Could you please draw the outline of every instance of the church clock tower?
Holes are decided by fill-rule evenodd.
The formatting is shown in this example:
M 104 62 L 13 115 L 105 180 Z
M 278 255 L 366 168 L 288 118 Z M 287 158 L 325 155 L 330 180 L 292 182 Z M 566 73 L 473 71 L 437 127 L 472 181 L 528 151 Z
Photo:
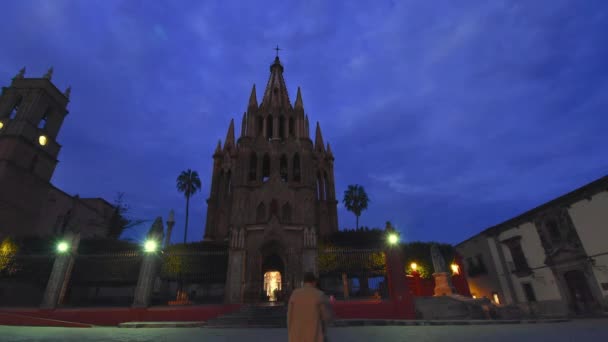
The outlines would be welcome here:
M 255 84 L 251 92 L 247 109 L 242 118 L 240 136 L 236 141 L 234 119 L 230 123 L 224 144 L 219 142 L 213 156 L 213 169 L 204 240 L 230 241 L 230 257 L 226 291 L 228 302 L 258 300 L 268 288 L 263 279 L 279 276 L 283 291 L 296 286 L 301 282 L 302 272 L 316 271 L 316 246 L 317 236 L 326 236 L 338 230 L 337 211 L 334 177 L 334 158 L 329 144 L 325 145 L 322 137 L 320 125 L 316 123 L 314 143 L 310 137 L 309 119 L 305 112 L 301 91 L 298 87 L 295 103 L 291 104 L 283 75 L 284 69 L 277 55 L 270 68 L 270 76 L 261 101 L 258 105 Z M 269 276 L 270 271 L 276 272 Z
M 56 88 L 51 81 L 53 71 L 52 67 L 42 78 L 25 78 L 25 67 L 13 79 L 10 87 L 3 87 L 0 99 L 0 229 L 9 234 L 29 229 L 34 229 L 40 210 L 47 198 L 50 181 L 54 172 L 61 147 L 56 140 L 64 119 L 68 112 L 66 108 L 69 101 L 70 87 L 63 93 Z

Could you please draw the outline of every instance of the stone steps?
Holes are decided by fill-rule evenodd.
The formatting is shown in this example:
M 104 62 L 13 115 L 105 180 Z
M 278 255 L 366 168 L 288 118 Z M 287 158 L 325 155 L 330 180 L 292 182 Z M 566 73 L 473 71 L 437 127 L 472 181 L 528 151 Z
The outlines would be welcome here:
M 282 328 L 286 327 L 286 307 L 282 305 L 270 306 L 252 306 L 244 306 L 240 311 L 225 315 L 220 316 L 207 322 L 207 327 L 216 328 L 254 328 L 258 327 L 263 328 Z

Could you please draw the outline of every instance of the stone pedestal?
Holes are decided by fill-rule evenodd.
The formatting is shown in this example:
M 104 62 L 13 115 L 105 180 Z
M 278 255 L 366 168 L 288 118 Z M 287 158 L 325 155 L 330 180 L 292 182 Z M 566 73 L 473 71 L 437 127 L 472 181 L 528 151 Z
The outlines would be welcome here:
M 455 293 L 450 280 L 450 275 L 446 272 L 441 272 L 437 273 L 433 273 L 434 280 L 435 284 L 434 292 L 434 296 L 440 296 L 451 295 Z
M 41 305 L 41 309 L 54 309 L 58 304 L 62 302 L 66 292 L 74 263 L 80 239 L 80 233 L 75 234 L 70 232 L 65 235 L 63 241 L 69 244 L 69 250 L 62 254 L 58 254 L 54 262 L 52 271 L 48 281 Z

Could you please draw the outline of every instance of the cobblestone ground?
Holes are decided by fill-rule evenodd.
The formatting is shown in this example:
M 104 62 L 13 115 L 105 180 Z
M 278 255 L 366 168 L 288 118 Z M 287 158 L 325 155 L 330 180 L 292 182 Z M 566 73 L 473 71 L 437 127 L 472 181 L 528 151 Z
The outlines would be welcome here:
M 574 341 L 579 342 L 608 341 L 608 319 L 598 319 L 594 320 L 583 320 L 561 323 L 476 326 L 406 326 L 333 328 L 330 332 L 330 341 L 455 341 L 515 341 L 519 342 L 532 341 Z M 261 341 L 266 342 L 287 341 L 286 329 L 216 329 L 194 328 L 157 328 L 153 329 L 97 328 L 84 329 L 19 327 L 0 326 L 0 340 L 4 342 L 29 341 L 40 341 L 44 342 L 59 341 L 71 342 L 114 341 L 146 342 L 151 341 L 178 341 L 183 342 L 198 341 Z

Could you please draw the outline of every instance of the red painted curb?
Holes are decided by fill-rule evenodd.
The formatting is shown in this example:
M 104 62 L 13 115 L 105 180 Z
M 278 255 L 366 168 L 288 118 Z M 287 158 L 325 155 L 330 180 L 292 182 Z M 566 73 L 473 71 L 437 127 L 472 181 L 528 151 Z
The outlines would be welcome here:
M 75 322 L 71 322 L 51 319 L 15 314 L 4 313 L 0 312 L 0 325 L 17 326 L 34 326 L 57 327 L 84 328 L 91 328 L 92 325 Z

